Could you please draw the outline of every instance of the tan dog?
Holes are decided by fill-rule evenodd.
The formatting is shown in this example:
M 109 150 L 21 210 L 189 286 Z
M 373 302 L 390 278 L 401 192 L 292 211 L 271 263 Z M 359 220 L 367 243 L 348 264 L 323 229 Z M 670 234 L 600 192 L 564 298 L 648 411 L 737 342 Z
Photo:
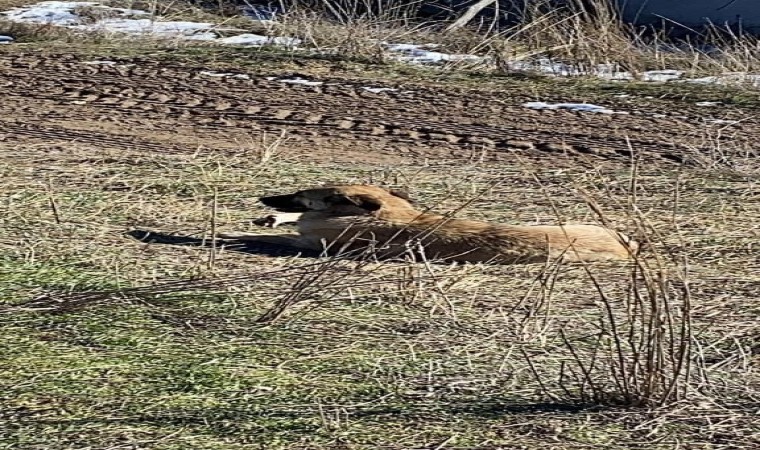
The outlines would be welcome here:
M 259 198 L 261 202 L 282 212 L 256 221 L 258 225 L 272 227 L 287 223 L 296 223 L 298 234 L 278 235 L 222 234 L 223 238 L 283 245 L 300 249 L 334 252 L 371 248 L 382 257 L 402 256 L 409 253 L 424 254 L 425 258 L 470 262 L 492 262 L 506 264 L 543 262 L 550 258 L 560 258 L 564 261 L 595 261 L 628 259 L 638 250 L 638 244 L 621 234 L 606 228 L 594 225 L 539 226 L 516 226 L 455 219 L 417 211 L 404 194 L 369 185 L 346 185 L 303 190 L 292 194 Z

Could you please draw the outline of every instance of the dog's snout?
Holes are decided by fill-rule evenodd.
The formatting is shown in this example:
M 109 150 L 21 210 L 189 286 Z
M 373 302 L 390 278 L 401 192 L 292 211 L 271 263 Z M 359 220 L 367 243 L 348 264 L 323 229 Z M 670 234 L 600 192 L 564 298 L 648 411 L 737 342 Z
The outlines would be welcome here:
M 297 212 L 305 210 L 304 206 L 295 201 L 295 194 L 290 194 L 288 195 L 280 195 L 264 197 L 259 198 L 260 202 L 269 207 L 271 207 L 284 212 Z

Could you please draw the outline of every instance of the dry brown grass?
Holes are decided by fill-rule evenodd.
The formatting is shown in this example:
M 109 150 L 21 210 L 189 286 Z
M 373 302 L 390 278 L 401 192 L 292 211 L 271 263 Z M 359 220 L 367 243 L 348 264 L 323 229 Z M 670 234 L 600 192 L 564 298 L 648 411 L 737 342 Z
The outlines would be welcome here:
M 439 44 L 444 51 L 482 55 L 487 58 L 481 67 L 513 73 L 515 61 L 529 61 L 539 58 L 547 58 L 574 68 L 577 73 L 593 73 L 603 70 L 629 71 L 636 78 L 646 71 L 670 69 L 686 71 L 689 76 L 729 73 L 751 73 L 760 70 L 758 39 L 750 35 L 735 33 L 712 25 L 686 39 L 671 39 L 662 30 L 638 29 L 624 22 L 608 1 L 573 0 L 561 7 L 550 1 L 531 2 L 523 11 L 521 19 L 514 25 L 500 29 L 492 21 L 482 20 L 452 32 L 441 32 L 446 24 L 434 22 L 424 23 L 412 20 L 407 8 L 392 8 L 384 9 L 363 1 L 325 2 L 333 7 L 317 8 L 307 2 L 289 2 L 291 13 L 283 16 L 285 34 L 305 37 L 306 43 L 320 50 L 328 49 L 342 56 L 366 58 L 376 61 L 388 61 L 388 55 L 378 43 L 383 41 Z M 414 10 L 414 2 L 399 2 Z M 449 68 L 459 68 L 462 64 L 449 64 Z
M 760 204 L 751 178 L 704 170 L 669 171 L 659 167 L 554 170 L 528 162 L 505 164 L 446 162 L 390 168 L 359 165 L 343 168 L 285 162 L 281 159 L 203 153 L 166 155 L 108 151 L 63 144 L 0 146 L 2 186 L 3 346 L 5 354 L 3 414 L 19 424 L 2 437 L 41 446 L 55 435 L 57 443 L 108 446 L 129 427 L 128 439 L 166 439 L 166 448 L 261 445 L 329 447 L 340 435 L 348 443 L 396 448 L 425 447 L 451 439 L 464 448 L 513 443 L 534 446 L 550 437 L 561 448 L 603 444 L 612 448 L 629 448 L 634 441 L 665 448 L 680 443 L 748 446 L 757 439 L 752 416 L 760 381 L 756 368 L 758 267 L 753 250 Z M 651 239 L 651 248 L 638 264 L 515 266 L 412 264 L 266 255 L 267 250 L 209 246 L 211 229 L 241 230 L 245 219 L 266 213 L 254 197 L 290 189 L 303 183 L 368 181 L 407 186 L 423 204 L 445 212 L 473 200 L 461 214 L 481 219 L 519 223 L 596 222 L 600 213 L 610 225 Z M 195 246 L 141 242 L 124 233 L 134 229 L 198 239 Z M 274 325 L 260 321 L 285 306 Z M 86 426 L 75 433 L 66 428 L 73 420 Z M 261 154 L 275 154 L 264 144 L 259 144 Z
M 669 37 L 661 30 L 637 28 L 624 22 L 609 1 L 572 1 L 559 9 L 546 2 L 534 2 L 526 9 L 522 23 L 505 33 L 506 42 L 514 43 L 509 49 L 519 48 L 526 55 L 542 55 L 573 66 L 582 72 L 594 72 L 601 64 L 630 72 L 636 76 L 648 70 L 677 69 L 687 71 L 691 76 L 707 73 L 750 72 L 758 70 L 758 40 L 750 35 L 733 34 L 714 26 L 707 27 L 702 33 L 685 40 L 675 40 Z M 514 49 L 510 52 L 499 52 L 498 46 L 505 46 L 495 38 L 497 61 L 510 61 L 515 59 Z M 509 66 L 503 62 L 502 67 Z

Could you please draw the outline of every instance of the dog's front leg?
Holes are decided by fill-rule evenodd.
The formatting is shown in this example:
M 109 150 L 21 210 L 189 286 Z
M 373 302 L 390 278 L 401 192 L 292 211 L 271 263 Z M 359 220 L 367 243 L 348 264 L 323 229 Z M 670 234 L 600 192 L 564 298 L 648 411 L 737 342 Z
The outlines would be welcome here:
M 266 217 L 254 220 L 253 223 L 260 226 L 272 228 L 276 228 L 278 226 L 283 224 L 296 223 L 301 217 L 303 213 L 283 213 L 266 216 Z
M 262 235 L 239 233 L 219 233 L 216 237 L 223 239 L 228 239 L 246 242 L 266 244 L 289 247 L 299 249 L 321 251 L 323 246 L 317 245 L 297 234 L 277 235 Z

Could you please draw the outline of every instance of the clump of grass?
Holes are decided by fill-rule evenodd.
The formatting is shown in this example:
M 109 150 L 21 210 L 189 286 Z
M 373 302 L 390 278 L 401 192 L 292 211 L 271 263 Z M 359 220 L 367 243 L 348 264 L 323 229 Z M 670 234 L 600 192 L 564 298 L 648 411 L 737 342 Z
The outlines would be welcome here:
M 91 24 L 106 19 L 110 19 L 122 17 L 122 15 L 119 11 L 111 9 L 87 5 L 89 6 L 79 6 L 73 9 L 73 13 L 82 18 L 82 24 Z
M 398 28 L 386 27 L 377 22 L 360 19 L 353 20 L 346 24 L 327 20 L 315 12 L 298 10 L 284 15 L 278 28 L 283 34 L 297 36 L 307 45 L 320 53 L 333 55 L 346 58 L 367 60 L 378 63 L 385 62 L 385 56 L 381 42 L 385 38 L 395 34 L 404 34 Z
M 593 10 L 588 3 L 573 0 L 559 7 L 547 1 L 531 2 L 526 7 L 519 22 L 514 28 L 503 33 L 503 39 L 515 43 L 527 56 L 540 55 L 577 65 L 579 71 L 595 70 L 598 65 L 614 63 L 620 64 L 627 68 L 631 66 L 632 51 L 635 46 L 629 28 L 625 26 L 612 6 L 607 2 L 592 2 Z M 506 69 L 515 58 L 515 54 L 502 54 L 497 46 L 496 55 Z M 495 39 L 495 45 L 500 45 L 499 39 Z
M 384 22 L 393 21 L 406 21 L 413 20 L 422 6 L 420 0 L 392 0 L 388 1 L 372 0 L 326 0 L 322 1 L 304 0 L 278 0 L 279 5 L 284 11 L 301 10 L 312 10 L 340 23 L 347 24 L 357 20 L 378 21 Z
M 693 44 L 687 41 L 684 45 L 692 51 L 693 55 L 692 70 L 708 73 L 720 73 L 724 72 L 753 73 L 760 71 L 760 39 L 755 35 L 735 32 L 730 28 L 722 28 L 710 23 L 702 33 L 700 42 Z
M 282 3 L 287 13 L 282 16 L 276 32 L 301 37 L 307 45 L 319 51 L 349 58 L 357 58 L 381 63 L 390 61 L 381 42 L 412 42 L 418 44 L 436 44 L 445 52 L 476 54 L 486 57 L 479 69 L 507 72 L 533 70 L 530 63 L 540 57 L 572 67 L 570 74 L 579 75 L 625 71 L 637 79 L 644 71 L 665 69 L 682 70 L 691 75 L 754 71 L 758 68 L 758 42 L 756 38 L 709 26 L 695 39 L 676 40 L 663 29 L 638 28 L 624 22 L 619 12 L 611 2 L 600 0 L 572 0 L 560 6 L 549 0 L 528 3 L 519 15 L 517 22 L 505 28 L 496 26 L 497 21 L 478 21 L 468 26 L 444 32 L 448 22 L 416 20 L 414 14 L 419 5 L 415 2 L 398 2 L 391 5 L 362 1 L 313 2 L 295 1 Z M 461 68 L 462 64 L 448 64 L 449 69 Z
M 492 37 L 487 46 L 501 70 L 512 71 L 514 60 L 528 60 L 540 56 L 574 67 L 574 73 L 580 75 L 614 70 L 627 71 L 636 79 L 645 71 L 669 69 L 686 71 L 690 75 L 757 71 L 759 67 L 758 38 L 722 29 L 710 23 L 701 33 L 692 29 L 691 37 L 677 38 L 662 29 L 651 26 L 638 28 L 624 21 L 613 2 L 598 0 L 571 0 L 558 7 L 555 2 L 546 1 L 532 2 L 526 7 L 519 22 L 511 28 Z
M 592 321 L 569 318 L 549 326 L 540 327 L 539 339 L 561 343 L 549 353 L 545 351 L 530 353 L 523 349 L 522 353 L 544 395 L 556 401 L 571 401 L 586 404 L 597 404 L 636 407 L 659 407 L 675 405 L 684 400 L 706 382 L 700 375 L 701 361 L 692 349 L 692 314 L 687 265 L 682 263 L 670 268 L 660 265 L 650 266 L 651 255 L 639 255 L 630 267 L 628 285 L 611 293 L 590 266 L 584 266 L 588 282 L 595 288 L 597 296 L 593 301 L 599 306 L 599 315 Z M 550 314 L 551 300 L 558 301 L 552 290 L 559 273 L 558 269 L 551 267 L 541 284 L 542 288 L 527 301 L 526 321 L 540 320 Z
M 560 272 L 560 263 L 549 261 L 543 272 L 535 279 L 534 285 L 512 312 L 522 311 L 522 318 L 517 321 L 516 336 L 527 341 L 558 342 L 559 346 L 552 346 L 552 356 L 545 351 L 530 352 L 523 348 L 521 353 L 545 396 L 556 401 L 573 401 L 585 404 L 623 405 L 637 407 L 661 407 L 681 402 L 694 387 L 691 368 L 696 359 L 692 352 L 691 301 L 686 262 L 668 268 L 654 244 L 658 237 L 657 232 L 647 231 L 650 225 L 640 216 L 636 192 L 640 184 L 635 165 L 630 177 L 630 189 L 627 204 L 635 224 L 636 236 L 641 246 L 629 268 L 627 285 L 610 295 L 597 273 L 587 264 L 582 264 L 589 284 L 593 286 L 596 296 L 593 301 L 599 308 L 599 315 L 592 322 L 570 318 L 559 321 L 550 320 L 557 296 L 554 291 Z M 581 188 L 582 196 L 604 225 L 611 227 L 611 220 L 593 198 Z M 552 206 L 561 222 L 565 221 L 556 207 Z M 676 280 L 671 280 L 671 273 L 676 273 Z M 544 369 L 537 369 L 539 360 Z

